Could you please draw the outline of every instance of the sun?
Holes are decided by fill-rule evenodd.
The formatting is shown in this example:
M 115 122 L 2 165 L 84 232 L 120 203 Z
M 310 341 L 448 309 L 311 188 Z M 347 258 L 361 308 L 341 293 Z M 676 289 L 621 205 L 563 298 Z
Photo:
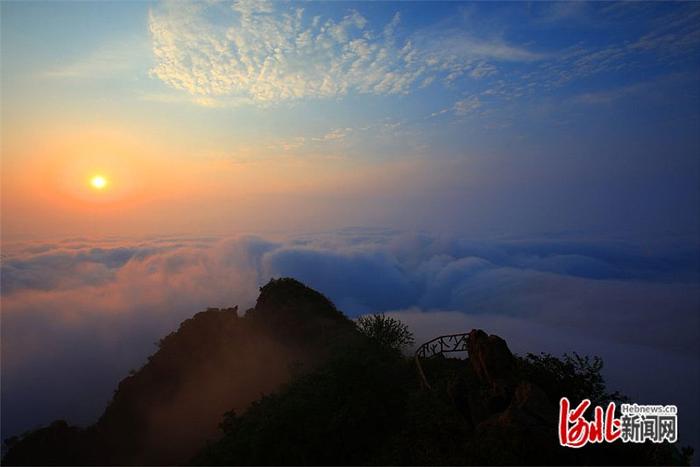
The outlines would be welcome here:
M 105 188 L 106 187 L 108 182 L 106 178 L 100 175 L 95 175 L 90 179 L 90 183 L 91 187 L 97 190 L 101 190 Z

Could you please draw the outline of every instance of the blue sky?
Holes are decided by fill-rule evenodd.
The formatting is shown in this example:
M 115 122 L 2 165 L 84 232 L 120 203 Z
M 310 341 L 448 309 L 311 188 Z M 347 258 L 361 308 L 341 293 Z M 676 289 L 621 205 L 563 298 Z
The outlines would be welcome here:
M 177 180 L 179 170 L 192 188 L 176 195 L 159 185 L 156 195 L 129 205 L 138 228 L 156 234 L 159 224 L 147 224 L 178 202 L 201 215 L 197 224 L 227 232 L 236 221 L 226 212 L 234 211 L 247 230 L 300 228 L 281 218 L 293 211 L 301 224 L 317 228 L 378 224 L 397 227 L 515 232 L 570 229 L 612 233 L 666 230 L 693 235 L 698 233 L 699 128 L 700 8 L 697 3 L 390 3 L 343 3 L 200 4 L 129 2 L 102 3 L 6 3 L 2 4 L 3 126 L 8 192 L 25 204 L 7 206 L 6 234 L 21 236 L 31 229 L 66 235 L 86 229 L 83 216 L 68 209 L 60 221 L 45 217 L 14 222 L 15 211 L 40 210 L 25 182 L 30 152 L 39 165 L 45 156 L 35 142 L 69 134 L 76 140 L 86 128 L 117 129 L 139 144 L 153 144 L 156 155 L 136 154 L 134 159 L 154 161 L 166 176 Z M 207 192 L 202 181 L 186 179 L 192 172 L 215 181 Z M 250 180 L 234 197 L 226 187 Z M 100 233 L 108 232 L 112 213 L 100 222 Z M 189 228 L 165 215 L 178 232 Z M 401 208 L 402 200 L 410 200 L 411 213 Z M 151 201 L 168 198 L 169 208 Z M 259 218 L 262 210 L 271 212 L 269 220 Z M 339 207 L 348 213 L 345 219 L 337 216 Z

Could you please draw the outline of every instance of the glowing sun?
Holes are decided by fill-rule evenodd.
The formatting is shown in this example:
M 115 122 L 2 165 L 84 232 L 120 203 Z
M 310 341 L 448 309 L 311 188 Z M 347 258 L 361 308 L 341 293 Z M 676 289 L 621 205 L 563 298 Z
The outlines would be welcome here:
M 91 187 L 97 190 L 101 190 L 105 188 L 106 187 L 108 182 L 107 182 L 106 178 L 100 175 L 95 175 L 90 179 L 90 183 Z

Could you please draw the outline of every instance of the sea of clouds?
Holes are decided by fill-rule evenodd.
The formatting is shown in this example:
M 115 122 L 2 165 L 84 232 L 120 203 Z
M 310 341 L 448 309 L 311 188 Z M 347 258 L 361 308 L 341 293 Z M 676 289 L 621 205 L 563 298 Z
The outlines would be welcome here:
M 240 306 L 242 311 L 254 304 L 260 286 L 273 277 L 292 276 L 325 294 L 350 316 L 385 311 L 405 321 L 414 331 L 418 343 L 442 333 L 457 333 L 480 327 L 505 338 L 514 352 L 572 352 L 603 356 L 608 385 L 629 395 L 635 403 L 678 404 L 682 441 L 699 446 L 700 339 L 700 249 L 693 239 L 670 238 L 651 242 L 586 238 L 570 234 L 521 238 L 471 239 L 466 237 L 381 230 L 350 229 L 325 233 L 285 236 L 184 237 L 148 239 L 66 239 L 58 241 L 3 244 L 2 277 L 2 436 L 7 437 L 60 418 L 83 425 L 94 421 L 109 400 L 119 380 L 143 364 L 161 337 L 176 329 L 181 321 L 208 307 Z

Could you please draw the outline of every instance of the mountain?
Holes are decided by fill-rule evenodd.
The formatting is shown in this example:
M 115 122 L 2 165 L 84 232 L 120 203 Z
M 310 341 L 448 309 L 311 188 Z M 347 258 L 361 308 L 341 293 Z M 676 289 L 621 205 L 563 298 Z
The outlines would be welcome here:
M 262 287 L 255 307 L 239 317 L 236 309 L 211 309 L 198 313 L 181 324 L 179 329 L 161 340 L 157 351 L 142 368 L 122 380 L 104 413 L 94 425 L 84 429 L 69 427 L 61 421 L 28 436 L 10 448 L 3 460 L 3 464 L 183 464 L 209 439 L 217 436 L 222 414 L 230 409 L 243 410 L 262 395 L 273 391 L 297 372 L 308 371 L 323 361 L 330 349 L 347 339 L 357 335 L 354 325 L 326 297 L 294 280 L 281 278 Z M 35 450 L 32 441 L 51 448 Z
M 158 350 L 141 369 L 122 380 L 110 403 L 95 425 L 80 429 L 60 420 L 8 442 L 4 465 L 148 465 L 183 464 L 212 465 L 388 464 L 681 464 L 687 461 L 675 447 L 667 445 L 598 445 L 575 450 L 558 447 L 556 403 L 563 394 L 574 400 L 587 397 L 597 403 L 621 397 L 607 393 L 600 372 L 602 362 L 574 355 L 558 359 L 549 355 L 516 357 L 501 338 L 475 330 L 469 334 L 469 358 L 465 360 L 436 357 L 423 361 L 430 388 L 421 383 L 414 362 L 375 333 L 368 333 L 340 313 L 327 298 L 293 279 L 277 279 L 262 287 L 256 305 L 240 318 L 236 309 L 208 309 L 183 322 L 177 331 L 162 339 Z M 402 325 L 388 317 L 378 329 L 385 329 Z

